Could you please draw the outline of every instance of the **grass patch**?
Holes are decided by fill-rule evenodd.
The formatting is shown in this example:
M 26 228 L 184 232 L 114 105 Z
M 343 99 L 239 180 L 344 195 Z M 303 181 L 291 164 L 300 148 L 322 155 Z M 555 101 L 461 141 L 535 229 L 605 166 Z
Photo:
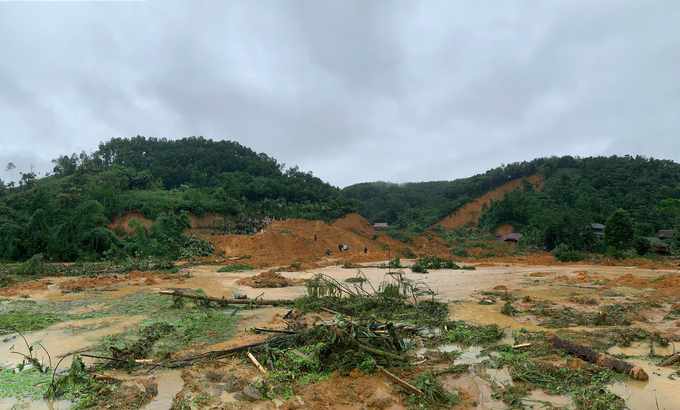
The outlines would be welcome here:
M 253 267 L 247 264 L 241 263 L 242 264 L 238 264 L 226 266 L 220 268 L 215 272 L 240 272 L 249 271 L 254 269 Z
M 487 345 L 495 342 L 499 340 L 503 337 L 503 330 L 496 324 L 481 326 L 474 325 L 461 321 L 446 322 L 446 326 L 448 330 L 444 333 L 443 338 L 446 343 L 454 343 L 464 347 L 483 345 Z

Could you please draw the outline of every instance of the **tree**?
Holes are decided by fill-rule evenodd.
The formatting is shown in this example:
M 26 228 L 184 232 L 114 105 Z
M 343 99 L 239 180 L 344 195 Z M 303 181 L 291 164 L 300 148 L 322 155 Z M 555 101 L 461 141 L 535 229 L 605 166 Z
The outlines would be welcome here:
M 628 213 L 620 208 L 611 213 L 605 222 L 604 238 L 606 245 L 621 251 L 629 249 L 633 243 L 634 235 L 633 223 Z
M 9 162 L 6 168 L 6 171 L 9 171 L 11 175 L 11 179 L 10 183 L 13 182 L 13 175 L 12 171 L 17 167 L 12 163 L 14 162 Z

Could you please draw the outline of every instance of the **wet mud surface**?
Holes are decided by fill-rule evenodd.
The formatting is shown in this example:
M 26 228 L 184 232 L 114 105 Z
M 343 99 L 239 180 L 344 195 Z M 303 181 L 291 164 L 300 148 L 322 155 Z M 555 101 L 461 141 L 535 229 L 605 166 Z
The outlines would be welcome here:
M 608 386 L 609 390 L 623 398 L 630 409 L 676 408 L 680 402 L 680 379 L 677 366 L 657 367 L 662 358 L 674 352 L 673 341 L 680 348 L 680 317 L 674 316 L 673 303 L 680 301 L 680 276 L 674 266 L 667 269 L 594 265 L 545 265 L 489 261 L 477 264 L 477 270 L 432 270 L 424 275 L 402 269 L 406 278 L 427 284 L 449 308 L 449 318 L 479 325 L 497 324 L 507 333 L 499 343 L 516 344 L 512 331 L 576 332 L 584 344 L 597 334 L 600 342 L 623 328 L 643 329 L 671 342 L 668 346 L 651 345 L 645 341 L 607 347 L 605 352 L 641 366 L 649 375 L 649 381 L 620 380 Z M 172 370 L 152 369 L 135 370 L 131 374 L 118 370 L 106 373 L 126 383 L 140 385 L 151 378 L 159 387 L 145 409 L 170 409 L 179 398 L 197 408 L 226 409 L 294 409 L 301 408 L 368 409 L 402 409 L 411 406 L 408 397 L 396 383 L 378 374 L 364 373 L 356 369 L 347 374 L 336 373 L 324 380 L 301 385 L 293 392 L 277 395 L 274 400 L 245 400 L 238 395 L 245 385 L 256 385 L 263 377 L 253 364 L 237 358 L 227 358 L 213 363 Z M 123 278 L 87 279 L 56 277 L 25 284 L 4 292 L 11 302 L 26 299 L 42 303 L 81 303 L 64 312 L 72 315 L 101 313 L 133 294 L 155 295 L 165 289 L 201 289 L 209 296 L 229 298 L 243 296 L 266 299 L 293 299 L 307 294 L 302 282 L 320 272 L 341 281 L 355 277 L 358 270 L 329 266 L 293 272 L 279 272 L 289 286 L 257 288 L 243 284 L 271 268 L 239 273 L 218 273 L 219 265 L 185 266 L 179 274 L 166 276 L 140 273 Z M 441 376 L 441 380 L 447 388 L 455 390 L 464 401 L 455 408 L 500 409 L 509 408 L 498 396 L 499 386 L 520 386 L 507 368 L 494 369 L 480 364 L 488 358 L 479 347 L 463 347 L 453 344 L 433 349 L 442 353 L 455 352 L 455 363 L 469 366 L 462 374 Z M 54 356 L 85 349 L 108 336 L 120 334 L 150 318 L 142 312 L 128 315 L 114 315 L 59 322 L 41 330 L 23 335 L 33 344 L 40 343 Z M 236 310 L 237 328 L 221 342 L 193 347 L 192 352 L 225 349 L 264 340 L 267 335 L 252 332 L 251 328 L 287 329 L 287 324 L 282 318 L 291 310 L 285 306 Z M 605 323 L 615 314 L 626 314 L 631 323 L 614 325 L 579 323 L 579 318 L 567 317 L 565 326 L 548 328 L 543 314 L 566 311 L 589 314 Z M 548 395 L 540 389 L 530 389 L 527 402 L 538 408 L 548 408 L 548 402 L 556 408 L 575 408 L 570 395 Z M 0 336 L 0 363 L 15 365 L 22 360 L 11 349 L 21 344 L 16 334 Z M 439 367 L 431 360 L 432 348 L 414 352 L 414 366 L 403 377 Z M 378 287 L 389 273 L 372 262 L 359 268 L 373 287 Z M 68 409 L 71 403 L 64 401 L 49 403 L 34 401 L 25 403 L 28 409 Z M 333 320 L 331 313 L 307 314 L 305 321 Z M 500 313 L 507 299 L 520 312 L 513 315 Z M 0 409 L 12 409 L 19 401 L 0 398 Z M 609 316 L 603 316 L 606 306 L 623 306 L 609 312 Z M 402 259 L 402 264 L 410 265 L 412 261 Z

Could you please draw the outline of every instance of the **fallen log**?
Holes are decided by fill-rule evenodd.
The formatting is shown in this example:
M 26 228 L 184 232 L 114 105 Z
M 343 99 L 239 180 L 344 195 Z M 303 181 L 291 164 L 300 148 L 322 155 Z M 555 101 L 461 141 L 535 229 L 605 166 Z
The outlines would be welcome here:
M 680 362 L 680 353 L 678 353 L 661 362 L 659 365 L 660 366 L 669 366 L 675 364 L 675 363 Z
M 159 292 L 159 294 L 164 295 L 181 297 L 185 298 L 203 300 L 225 304 L 235 304 L 246 305 L 253 304 L 262 306 L 263 305 L 272 306 L 270 305 L 281 304 L 287 305 L 294 304 L 294 300 L 253 300 L 229 298 L 231 299 L 213 297 L 186 293 L 176 290 L 164 290 Z
M 256 327 L 252 330 L 259 332 L 273 333 L 288 334 L 297 334 L 298 332 L 299 331 L 289 330 L 279 330 L 275 329 L 261 328 Z
M 406 389 L 419 396 L 424 396 L 424 393 L 419 389 L 405 381 L 388 371 L 383 368 L 380 368 L 380 371 L 391 379 L 395 382 L 399 384 Z
M 603 367 L 611 368 L 620 373 L 625 374 L 634 379 L 646 381 L 649 378 L 646 372 L 640 367 L 589 348 L 575 342 L 557 337 L 553 337 L 551 341 L 554 346 L 564 350 L 585 360 Z

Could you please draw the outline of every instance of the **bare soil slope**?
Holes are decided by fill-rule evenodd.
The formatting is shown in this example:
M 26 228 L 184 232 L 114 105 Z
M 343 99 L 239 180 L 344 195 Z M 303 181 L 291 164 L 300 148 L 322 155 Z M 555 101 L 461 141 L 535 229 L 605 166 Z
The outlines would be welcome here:
M 250 255 L 250 259 L 239 261 L 255 266 L 280 266 L 295 263 L 307 263 L 325 265 L 339 261 L 360 262 L 385 261 L 388 257 L 388 251 L 384 249 L 387 244 L 394 251 L 407 247 L 414 248 L 386 236 L 373 237 L 377 234 L 366 220 L 358 214 L 349 214 L 344 218 L 337 220 L 332 226 L 320 221 L 311 221 L 296 219 L 273 222 L 265 228 L 265 232 L 251 235 L 205 236 L 215 247 L 218 255 L 222 253 L 227 257 L 232 257 Z M 339 251 L 338 246 L 348 244 L 349 252 Z M 331 251 L 330 258 L 325 255 L 327 250 Z M 364 253 L 364 248 L 368 248 L 368 253 Z
M 511 191 L 518 187 L 521 183 L 521 179 L 517 179 L 507 183 L 496 189 L 485 194 L 474 201 L 465 205 L 460 209 L 444 219 L 437 224 L 442 226 L 447 229 L 462 227 L 469 222 L 477 222 L 481 213 L 482 208 L 485 203 L 489 205 L 492 199 L 496 200 L 501 199 L 506 191 Z M 537 186 L 539 191 L 544 184 L 542 177 L 538 175 L 532 175 L 526 178 Z

